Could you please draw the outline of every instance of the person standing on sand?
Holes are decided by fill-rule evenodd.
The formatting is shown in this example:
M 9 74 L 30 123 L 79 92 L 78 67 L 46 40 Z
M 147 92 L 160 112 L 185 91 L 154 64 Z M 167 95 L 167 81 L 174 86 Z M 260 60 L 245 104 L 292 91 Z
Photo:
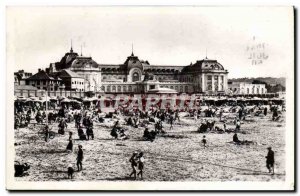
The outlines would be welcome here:
M 82 170 L 82 166 L 83 154 L 82 145 L 79 145 L 78 148 L 79 148 L 77 156 L 77 165 L 78 171 L 81 171 Z
M 144 161 L 143 152 L 140 152 L 138 158 L 138 169 L 140 170 L 137 174 L 137 176 L 141 175 L 141 179 L 143 179 L 143 175 Z
M 174 121 L 176 121 L 178 118 L 178 122 L 180 122 L 179 115 L 179 110 L 177 109 L 175 113 L 175 117 Z
M 198 114 L 196 110 L 194 112 L 194 121 L 196 122 L 198 118 Z
M 73 147 L 72 136 L 72 132 L 69 132 L 69 142 L 66 149 L 68 152 L 72 152 L 73 151 Z
M 270 174 L 272 171 L 273 176 L 274 174 L 274 161 L 275 163 L 274 156 L 274 150 L 273 152 L 271 147 L 266 148 L 268 149 L 268 153 L 266 157 L 266 166 L 269 171 Z
M 134 152 L 129 161 L 130 161 L 132 170 L 131 174 L 129 176 L 130 178 L 133 174 L 134 176 L 134 180 L 136 180 L 136 174 L 137 160 L 137 152 Z
M 169 121 L 170 123 L 170 130 L 173 129 L 173 125 L 174 119 L 173 115 L 171 113 Z
M 206 137 L 204 134 L 202 141 L 202 143 L 205 149 L 207 146 L 206 147 L 207 142 Z
M 44 128 L 45 132 L 45 142 L 48 142 L 49 134 L 49 127 L 47 124 Z

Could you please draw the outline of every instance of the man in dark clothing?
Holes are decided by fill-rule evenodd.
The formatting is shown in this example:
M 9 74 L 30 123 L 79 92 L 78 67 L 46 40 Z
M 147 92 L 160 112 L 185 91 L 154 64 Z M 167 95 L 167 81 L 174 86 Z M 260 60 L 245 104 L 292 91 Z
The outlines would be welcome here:
M 204 134 L 202 141 L 203 147 L 206 148 L 207 147 L 206 144 L 207 143 L 206 136 Z
M 237 134 L 236 132 L 233 136 L 233 142 L 236 144 L 240 144 L 241 142 L 238 138 Z
M 275 162 L 274 159 L 274 151 L 272 151 L 271 147 L 268 147 L 268 153 L 266 157 L 266 166 L 269 171 L 269 173 L 273 172 L 272 174 L 274 174 L 274 162 Z
M 170 131 L 173 127 L 173 122 L 174 120 L 173 115 L 170 115 L 170 120 L 169 118 L 170 126 Z
M 83 154 L 82 146 L 80 145 L 77 147 L 79 148 L 77 156 L 77 165 L 78 171 L 81 171 L 82 170 L 82 166 Z
M 264 110 L 264 114 L 266 117 L 267 113 L 267 107 L 265 107 Z
M 45 142 L 48 142 L 49 134 L 49 127 L 47 124 L 44 129 L 45 129 Z

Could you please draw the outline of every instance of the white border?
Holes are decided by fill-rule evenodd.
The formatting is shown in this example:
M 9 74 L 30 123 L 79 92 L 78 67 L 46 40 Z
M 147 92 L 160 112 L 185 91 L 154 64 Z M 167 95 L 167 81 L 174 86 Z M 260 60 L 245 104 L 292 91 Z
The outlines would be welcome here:
M 101 181 L 93 182 L 64 182 L 66 183 L 58 182 L 15 182 L 8 178 L 7 179 L 7 188 L 12 190 L 12 188 L 21 190 L 25 189 L 38 190 L 44 189 L 53 190 L 100 190 L 98 189 L 107 190 L 130 190 L 134 189 L 139 190 L 156 190 L 160 189 L 167 190 L 252 190 L 250 189 L 259 190 L 290 190 L 294 185 L 289 183 L 275 182 L 270 183 L 264 182 L 134 182 L 118 183 L 117 187 L 115 182 L 105 182 Z M 13 88 L 11 88 L 11 84 L 13 84 L 13 67 L 6 67 L 7 70 L 2 72 L 4 81 L 0 84 L 6 84 L 6 107 L 1 107 L 6 109 L 6 119 L 7 125 L 6 129 L 7 152 L 7 157 L 6 161 L 9 162 L 13 161 L 12 150 L 14 149 L 13 142 L 13 134 L 8 130 L 13 130 L 12 122 L 7 119 L 13 119 L 12 111 L 13 99 Z M 293 117 L 294 103 L 294 79 L 292 73 L 287 80 L 287 112 L 287 119 L 289 119 L 289 123 L 287 123 L 287 130 L 295 130 L 294 129 L 294 121 Z M 288 131 L 286 137 L 291 142 L 287 142 L 287 166 L 286 177 L 287 181 L 292 182 L 293 180 L 293 168 L 292 166 L 294 162 L 293 155 L 294 142 L 290 138 L 294 138 L 294 132 Z M 87 2 L 77 1 L 58 3 L 54 1 L 56 5 L 86 5 Z M 104 5 L 121 5 L 113 3 L 121 1 L 104 1 Z M 38 2 L 39 5 L 53 5 L 53 1 L 42 2 Z M 20 5 L 20 1 L 11 1 L 5 5 Z M 12 165 L 7 164 L 7 173 L 13 173 Z M 37 1 L 28 1 L 25 5 L 33 4 L 37 5 Z M 195 5 L 194 1 L 190 1 L 184 5 Z M 129 1 L 129 5 L 136 4 L 136 1 Z M 166 5 L 153 1 L 158 5 Z M 5 34 L 1 38 L 5 41 Z M 0 10 L 3 11 L 3 5 Z M 7 63 L 4 59 L 4 65 Z M 4 121 L 4 117 L 0 119 Z M 92 5 L 96 5 L 93 2 Z M 4 122 L 0 123 L 5 124 Z

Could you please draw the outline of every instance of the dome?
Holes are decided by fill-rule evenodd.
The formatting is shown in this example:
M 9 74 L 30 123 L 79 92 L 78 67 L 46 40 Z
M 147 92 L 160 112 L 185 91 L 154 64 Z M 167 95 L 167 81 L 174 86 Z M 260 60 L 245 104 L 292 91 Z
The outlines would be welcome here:
M 137 56 L 134 56 L 133 52 L 131 55 L 132 56 L 127 57 L 126 61 L 124 62 L 124 66 L 128 69 L 126 70 L 131 70 L 133 68 L 140 68 L 138 69 L 143 70 L 143 64 L 145 63 L 143 63 L 139 60 Z
M 99 65 L 90 57 L 85 57 L 79 56 L 75 58 L 72 63 L 71 68 L 77 68 L 75 69 L 82 68 L 99 68 Z
M 211 60 L 206 58 L 207 59 L 203 59 L 202 61 L 197 61 L 196 65 L 199 62 L 200 62 L 201 66 L 202 69 L 213 70 L 224 70 L 224 67 L 219 63 L 215 60 Z

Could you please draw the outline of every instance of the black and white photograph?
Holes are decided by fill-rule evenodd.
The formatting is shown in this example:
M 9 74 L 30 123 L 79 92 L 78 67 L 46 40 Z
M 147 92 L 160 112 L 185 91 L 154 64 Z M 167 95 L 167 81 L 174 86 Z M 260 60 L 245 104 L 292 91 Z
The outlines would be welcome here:
M 212 190 L 279 190 L 290 191 L 295 189 L 295 173 L 294 76 L 294 8 L 290 6 L 252 6 L 244 7 L 214 6 L 6 6 L 6 124 L 6 187 L 10 190 L 153 190 Z

